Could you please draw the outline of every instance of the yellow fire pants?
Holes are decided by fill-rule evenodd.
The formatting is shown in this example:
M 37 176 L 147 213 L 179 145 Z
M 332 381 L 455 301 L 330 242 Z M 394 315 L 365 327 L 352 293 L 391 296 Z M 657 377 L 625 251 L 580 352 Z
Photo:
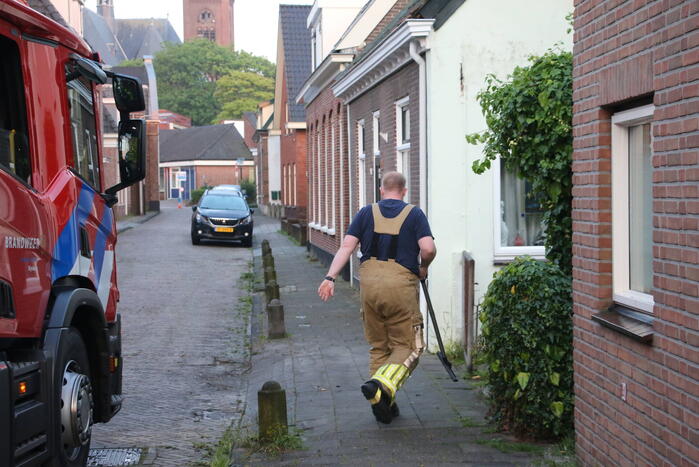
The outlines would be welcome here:
M 410 373 L 417 365 L 419 357 L 424 349 L 423 330 L 423 322 L 419 307 L 418 278 L 409 270 L 392 260 L 381 261 L 371 258 L 360 265 L 360 294 L 365 336 L 370 346 L 370 374 L 374 375 L 383 364 L 396 364 L 405 366 Z

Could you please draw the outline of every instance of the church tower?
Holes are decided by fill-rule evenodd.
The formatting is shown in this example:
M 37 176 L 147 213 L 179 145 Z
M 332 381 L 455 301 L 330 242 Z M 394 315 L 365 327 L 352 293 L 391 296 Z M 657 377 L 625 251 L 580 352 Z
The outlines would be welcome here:
M 215 42 L 223 46 L 234 48 L 234 0 L 183 0 L 184 14 L 183 13 L 184 22 L 184 41 L 200 38 L 204 38 Z
M 112 31 L 112 32 L 116 33 L 115 24 L 115 20 L 113 0 L 97 0 L 97 13 L 102 16 Z

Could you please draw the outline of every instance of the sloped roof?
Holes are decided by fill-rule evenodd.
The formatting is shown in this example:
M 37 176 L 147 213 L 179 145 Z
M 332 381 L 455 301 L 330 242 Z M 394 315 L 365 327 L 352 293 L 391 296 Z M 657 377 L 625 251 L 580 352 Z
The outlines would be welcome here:
M 117 65 L 127 59 L 127 58 L 118 40 L 103 17 L 87 8 L 82 8 L 83 26 L 83 35 L 85 39 L 94 51 L 98 52 L 104 63 L 111 66 Z
M 239 158 L 252 159 L 252 156 L 242 137 L 233 124 L 222 124 L 171 130 L 160 130 L 160 162 L 174 162 L 200 160 L 229 161 L 237 160 Z
M 135 77 L 141 80 L 141 84 L 148 85 L 149 83 L 147 72 L 145 66 L 116 66 L 111 68 L 113 72 L 129 76 Z
M 60 24 L 65 27 L 69 27 L 68 23 L 65 20 L 62 16 L 49 0 L 28 0 L 29 6 Z
M 311 72 L 311 32 L 306 26 L 307 18 L 311 9 L 311 5 L 279 5 L 279 19 L 281 28 L 285 65 L 284 69 L 287 86 L 289 121 L 296 122 L 305 122 L 305 106 L 295 103 L 295 99 Z
M 257 117 L 255 113 L 256 112 L 247 111 L 243 113 L 243 118 L 246 120 L 255 128 L 257 124 Z
M 139 58 L 148 55 L 153 55 L 164 48 L 163 43 L 169 42 L 178 44 L 182 42 L 168 19 L 116 19 L 117 37 L 125 53 L 129 59 Z

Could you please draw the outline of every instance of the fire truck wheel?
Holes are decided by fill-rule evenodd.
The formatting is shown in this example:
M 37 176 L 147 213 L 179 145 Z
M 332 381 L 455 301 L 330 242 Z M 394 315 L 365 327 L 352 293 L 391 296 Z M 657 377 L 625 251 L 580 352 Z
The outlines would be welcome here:
M 86 348 L 79 332 L 75 328 L 71 328 L 62 337 L 57 358 L 57 374 L 60 379 L 56 383 L 59 415 L 58 420 L 57 441 L 59 448 L 59 465 L 69 467 L 86 465 L 91 439 L 91 433 L 93 418 L 93 391 L 90 378 L 90 371 Z

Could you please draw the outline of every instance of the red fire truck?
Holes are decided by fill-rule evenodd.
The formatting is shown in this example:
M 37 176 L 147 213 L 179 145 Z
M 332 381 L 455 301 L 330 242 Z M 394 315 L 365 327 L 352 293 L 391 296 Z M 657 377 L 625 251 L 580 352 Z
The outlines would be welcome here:
M 85 465 L 87 459 L 93 423 L 109 421 L 120 409 L 122 401 L 121 344 L 115 252 L 116 230 L 112 207 L 117 202 L 116 192 L 145 178 L 145 148 L 144 121 L 129 119 L 130 113 L 145 109 L 142 85 L 137 79 L 112 73 L 102 68 L 97 57 L 79 36 L 33 10 L 22 0 L 0 0 L 0 466 L 56 465 L 61 466 Z M 120 178 L 113 187 L 105 187 L 105 170 L 101 130 L 99 85 L 112 85 L 114 101 L 120 113 L 118 166 L 112 169 Z

